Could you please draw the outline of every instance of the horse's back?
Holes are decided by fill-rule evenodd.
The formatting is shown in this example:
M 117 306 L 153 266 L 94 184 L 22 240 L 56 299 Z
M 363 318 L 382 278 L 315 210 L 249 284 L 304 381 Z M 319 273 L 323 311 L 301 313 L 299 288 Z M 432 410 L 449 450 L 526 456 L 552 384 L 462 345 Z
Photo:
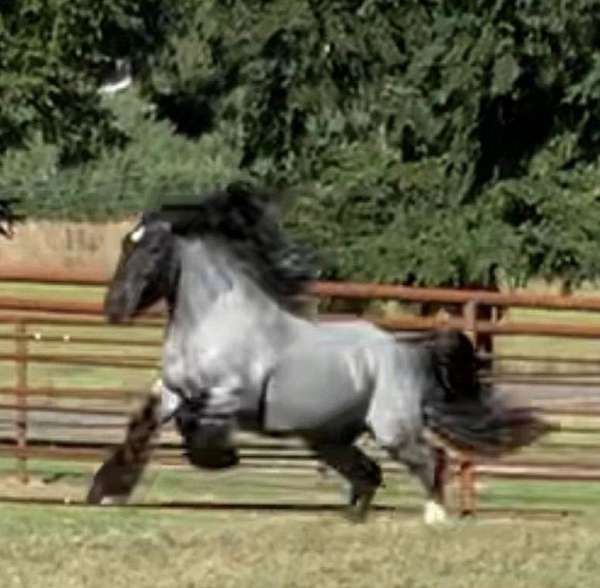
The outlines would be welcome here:
M 394 341 L 393 336 L 367 321 L 363 320 L 356 320 L 352 321 L 339 321 L 323 322 L 318 325 L 315 330 L 314 340 L 324 342 L 333 341 L 350 345 L 360 345 L 364 346 L 376 341 Z

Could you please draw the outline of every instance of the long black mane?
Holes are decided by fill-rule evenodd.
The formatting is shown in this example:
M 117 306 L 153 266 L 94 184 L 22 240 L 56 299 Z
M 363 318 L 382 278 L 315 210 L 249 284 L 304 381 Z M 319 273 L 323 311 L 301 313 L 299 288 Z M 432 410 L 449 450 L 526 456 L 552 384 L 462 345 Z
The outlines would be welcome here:
M 233 184 L 222 190 L 200 195 L 197 203 L 168 205 L 162 206 L 160 215 L 170 222 L 174 233 L 181 236 L 192 236 L 211 237 L 217 240 L 232 253 L 241 264 L 243 271 L 257 282 L 265 292 L 287 307 L 292 303 L 291 298 L 305 291 L 308 284 L 318 276 L 316 252 L 310 247 L 291 238 L 282 226 L 279 212 L 282 196 L 277 193 L 258 190 L 246 184 Z

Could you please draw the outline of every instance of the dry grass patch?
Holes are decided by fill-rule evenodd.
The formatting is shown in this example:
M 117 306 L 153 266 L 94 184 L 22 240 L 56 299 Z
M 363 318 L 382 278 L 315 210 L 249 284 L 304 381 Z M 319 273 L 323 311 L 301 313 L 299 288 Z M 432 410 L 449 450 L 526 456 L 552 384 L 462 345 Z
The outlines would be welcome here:
M 351 525 L 336 515 L 302 516 L 257 514 L 153 513 L 139 511 L 21 508 L 0 506 L 0 514 L 11 522 L 0 540 L 3 564 L 0 570 L 1 585 L 6 588 L 67 588 L 197 587 L 326 588 L 332 587 L 472 588 L 566 588 L 596 585 L 600 567 L 600 538 L 595 521 L 527 522 L 523 521 L 458 523 L 439 529 L 427 529 L 419 522 L 388 514 L 376 515 L 365 525 Z

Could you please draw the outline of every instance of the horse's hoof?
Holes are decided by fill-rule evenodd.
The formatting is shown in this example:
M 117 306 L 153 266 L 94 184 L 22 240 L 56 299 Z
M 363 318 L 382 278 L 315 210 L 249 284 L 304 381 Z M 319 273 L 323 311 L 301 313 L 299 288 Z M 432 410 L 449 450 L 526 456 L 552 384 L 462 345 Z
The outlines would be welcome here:
M 100 505 L 124 505 L 128 502 L 129 495 L 116 495 L 112 496 L 106 495 L 101 500 Z
M 360 523 L 364 523 L 367 519 L 367 512 L 361 511 L 355 507 L 347 507 L 344 511 L 344 516 L 349 522 L 357 524 Z
M 369 513 L 371 504 L 375 494 L 374 490 L 358 496 L 352 490 L 352 497 L 350 505 L 347 508 L 345 512 L 346 518 L 352 522 L 357 523 L 365 522 Z
M 104 497 L 104 493 L 101 484 L 94 482 L 90 488 L 86 497 L 85 503 L 89 504 L 101 504 Z
M 438 503 L 433 500 L 429 500 L 425 503 L 424 512 L 424 521 L 426 525 L 442 525 L 448 523 L 448 519 L 446 511 L 442 505 Z
M 86 498 L 86 504 L 93 505 L 123 505 L 127 503 L 129 498 L 129 494 L 115 495 L 110 495 L 99 492 L 94 491 L 93 487 L 88 494 Z
M 122 505 L 126 503 L 130 496 L 131 492 L 121 490 L 118 494 L 105 493 L 102 482 L 94 482 L 91 487 L 86 497 L 86 503 L 92 505 L 115 505 L 117 504 Z

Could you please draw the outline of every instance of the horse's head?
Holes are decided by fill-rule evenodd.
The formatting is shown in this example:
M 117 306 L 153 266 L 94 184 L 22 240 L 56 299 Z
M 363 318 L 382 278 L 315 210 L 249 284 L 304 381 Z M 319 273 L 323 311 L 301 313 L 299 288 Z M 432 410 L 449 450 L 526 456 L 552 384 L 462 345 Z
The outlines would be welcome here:
M 14 231 L 13 229 L 14 223 L 24 220 L 24 216 L 15 214 L 11 206 L 21 200 L 14 198 L 9 199 L 0 199 L 0 234 L 11 240 L 14 235 Z
M 118 323 L 129 320 L 161 299 L 169 297 L 173 290 L 177 273 L 177 266 L 174 255 L 175 239 L 170 222 L 157 213 L 145 213 L 138 224 L 123 239 L 119 261 L 104 300 L 104 312 L 110 322 Z
M 313 279 L 315 271 L 313 251 L 291 240 L 281 226 L 278 215 L 279 203 L 272 194 L 262 192 L 240 184 L 234 184 L 223 190 L 203 195 L 197 203 L 163 205 L 159 211 L 145 213 L 135 228 L 124 237 L 119 263 L 105 299 L 105 314 L 111 322 L 121 322 L 131 318 L 162 298 L 167 298 L 172 309 L 180 273 L 188 275 L 185 268 L 186 252 L 194 258 L 193 268 L 188 270 L 196 275 L 200 266 L 214 262 L 211 256 L 217 251 L 227 254 L 218 262 L 227 266 L 227 271 L 236 271 L 255 282 L 266 294 L 286 306 L 290 297 L 303 292 L 307 283 Z M 208 253 L 202 257 L 202 248 Z

